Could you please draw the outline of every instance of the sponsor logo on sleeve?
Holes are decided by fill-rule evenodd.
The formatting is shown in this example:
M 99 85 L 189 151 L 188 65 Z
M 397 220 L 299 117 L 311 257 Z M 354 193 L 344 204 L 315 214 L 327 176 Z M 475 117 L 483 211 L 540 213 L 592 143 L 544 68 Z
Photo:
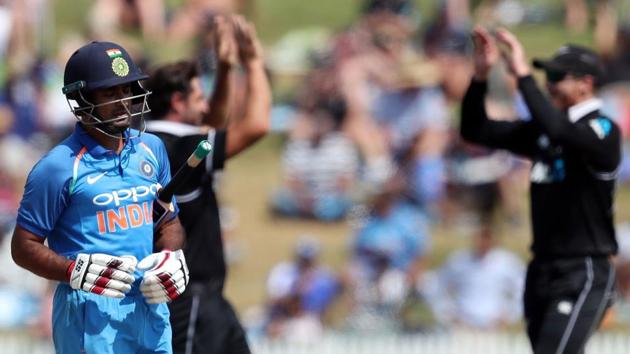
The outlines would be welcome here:
M 606 119 L 602 118 L 596 118 L 598 119 L 593 119 L 589 121 L 589 125 L 595 133 L 599 139 L 603 139 L 610 134 L 611 128 L 612 130 L 612 125 L 610 121 Z

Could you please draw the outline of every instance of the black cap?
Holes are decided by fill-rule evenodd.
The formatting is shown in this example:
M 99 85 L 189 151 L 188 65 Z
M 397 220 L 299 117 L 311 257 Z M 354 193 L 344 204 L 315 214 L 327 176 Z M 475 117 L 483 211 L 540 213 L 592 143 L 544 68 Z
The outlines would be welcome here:
M 579 75 L 590 75 L 600 79 L 604 75 L 603 65 L 598 55 L 593 51 L 585 47 L 574 45 L 565 45 L 559 49 L 551 59 L 534 59 L 533 62 L 534 67 L 548 71 L 555 71 Z
M 111 42 L 106 42 L 94 41 L 76 50 L 69 59 L 66 65 L 64 75 L 64 84 L 63 93 L 68 94 L 81 89 L 88 91 L 103 88 L 111 87 L 134 82 L 148 78 L 135 64 L 126 50 L 119 45 Z

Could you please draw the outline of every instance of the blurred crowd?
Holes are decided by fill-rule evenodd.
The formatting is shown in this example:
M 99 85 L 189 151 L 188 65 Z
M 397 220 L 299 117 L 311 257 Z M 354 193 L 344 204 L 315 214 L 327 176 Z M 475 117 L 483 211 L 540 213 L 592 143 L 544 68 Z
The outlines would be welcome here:
M 594 12 L 587 8 L 593 1 L 565 0 L 559 9 L 543 2 L 508 0 L 441 0 L 430 19 L 409 0 L 364 0 L 355 21 L 339 31 L 295 30 L 267 49 L 267 62 L 276 98 L 272 118 L 273 133 L 284 137 L 280 155 L 281 179 L 269 194 L 268 207 L 274 217 L 316 220 L 323 223 L 345 221 L 348 225 L 348 259 L 342 269 L 331 269 L 319 260 L 322 250 L 316 236 L 296 236 L 294 252 L 270 270 L 262 313 L 248 322 L 251 334 L 311 342 L 329 328 L 359 333 L 420 332 L 462 327 L 486 330 L 511 326 L 521 321 L 521 298 L 525 267 L 521 258 L 501 245 L 496 227 L 518 228 L 527 222 L 523 201 L 529 178 L 529 164 L 511 155 L 464 143 L 457 133 L 458 110 L 472 73 L 470 29 L 473 22 L 509 26 L 554 21 L 553 13 L 564 13 L 563 22 L 573 32 L 589 31 L 593 13 L 595 46 L 607 63 L 608 74 L 600 92 L 611 118 L 616 118 L 626 137 L 630 132 L 630 22 L 625 21 L 626 2 L 596 1 Z M 106 39 L 121 43 L 148 70 L 156 59 L 143 50 L 143 43 L 190 42 L 203 75 L 206 94 L 212 93 L 215 62 L 208 22 L 215 14 L 255 12 L 252 0 L 96 0 L 76 33 L 62 37 L 54 48 L 54 5 L 46 0 L 0 0 L 0 239 L 0 329 L 33 328 L 44 337 L 49 334 L 48 312 L 52 286 L 16 267 L 9 257 L 9 240 L 27 172 L 38 158 L 72 129 L 75 121 L 61 92 L 63 67 L 72 50 L 91 39 Z M 492 73 L 487 112 L 495 119 L 528 119 L 528 113 L 514 83 L 500 66 Z M 621 224 L 619 234 L 622 253 L 619 259 L 620 298 L 615 317 L 620 323 L 630 323 L 630 256 L 630 227 Z M 467 239 L 469 246 L 448 254 L 438 267 L 428 268 L 435 228 L 445 227 Z M 228 209 L 223 213 L 225 228 L 234 229 L 235 213 Z M 630 178 L 630 160 L 626 158 L 620 172 L 621 184 Z M 237 85 L 233 109 L 239 109 Z

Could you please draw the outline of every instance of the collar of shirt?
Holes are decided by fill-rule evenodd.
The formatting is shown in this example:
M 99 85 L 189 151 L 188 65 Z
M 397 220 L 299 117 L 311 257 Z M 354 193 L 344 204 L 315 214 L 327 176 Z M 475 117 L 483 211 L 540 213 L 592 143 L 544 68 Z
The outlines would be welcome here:
M 148 131 L 166 133 L 171 134 L 177 136 L 182 136 L 198 134 L 204 134 L 203 129 L 199 126 L 197 126 L 185 123 L 165 120 L 151 120 L 146 123 L 146 128 Z
M 579 120 L 590 113 L 595 111 L 600 110 L 603 104 L 601 99 L 595 98 L 591 98 L 572 106 L 568 110 L 568 115 L 569 119 L 573 124 Z
M 76 123 L 75 129 L 74 133 L 81 144 L 86 147 L 88 151 L 91 156 L 98 157 L 108 153 L 113 152 L 113 150 L 110 150 L 101 145 L 89 135 L 87 131 L 84 129 L 80 123 Z M 128 139 L 129 133 L 128 129 L 124 133 L 125 141 L 127 142 L 134 139 Z

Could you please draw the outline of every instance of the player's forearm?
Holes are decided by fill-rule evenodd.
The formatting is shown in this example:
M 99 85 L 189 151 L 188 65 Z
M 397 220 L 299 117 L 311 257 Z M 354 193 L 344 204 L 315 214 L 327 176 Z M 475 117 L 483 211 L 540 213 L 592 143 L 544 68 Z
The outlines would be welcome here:
M 567 135 L 571 135 L 572 128 L 569 120 L 557 109 L 553 105 L 544 95 L 537 85 L 535 79 L 530 75 L 518 78 L 518 86 L 534 121 L 538 122 L 541 128 L 552 140 L 561 139 Z
M 485 96 L 487 89 L 487 82 L 485 81 L 472 80 L 462 102 L 460 127 L 460 135 L 465 139 L 474 142 L 483 142 L 488 138 L 482 133 L 484 132 L 483 127 L 487 119 L 485 108 Z
M 11 246 L 12 257 L 16 264 L 23 268 L 28 270 L 39 276 L 52 280 L 68 282 L 68 277 L 67 272 L 72 261 L 64 257 L 59 255 L 42 243 L 43 239 L 41 241 L 27 231 L 17 226 L 13 235 Z
M 184 244 L 185 237 L 183 228 L 178 217 L 174 218 L 174 219 L 164 223 L 157 231 L 156 237 L 157 237 L 154 245 L 156 251 L 160 251 L 166 249 L 173 250 L 177 250 L 183 248 Z
M 220 128 L 225 127 L 228 119 L 229 111 L 229 101 L 231 86 L 231 82 L 230 78 L 231 74 L 231 66 L 226 63 L 219 63 L 215 87 L 209 103 L 210 108 L 210 112 L 204 117 L 203 124 L 211 126 L 215 128 Z
M 244 64 L 247 72 L 247 105 L 243 119 L 243 123 L 250 134 L 251 135 L 259 138 L 265 135 L 269 129 L 271 104 L 271 90 L 262 60 L 253 60 Z

